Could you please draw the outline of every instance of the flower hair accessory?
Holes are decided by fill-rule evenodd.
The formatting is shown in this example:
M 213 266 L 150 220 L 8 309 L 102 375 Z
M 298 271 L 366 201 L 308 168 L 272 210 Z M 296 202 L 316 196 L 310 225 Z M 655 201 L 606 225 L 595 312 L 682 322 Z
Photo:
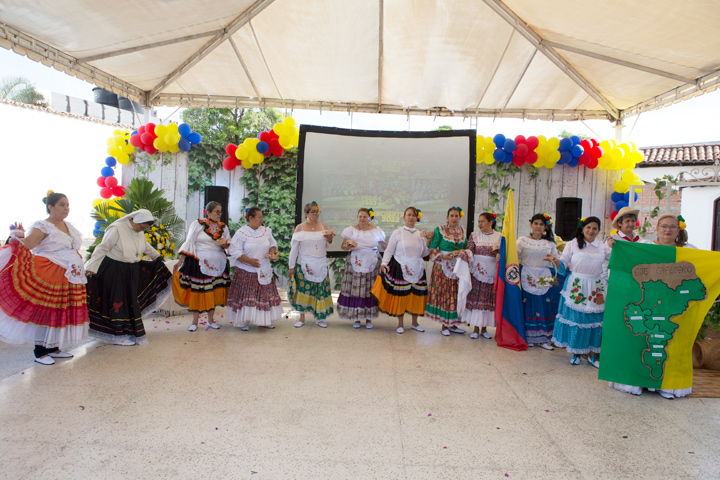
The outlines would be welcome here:
M 686 229 L 687 225 L 682 215 L 679 215 L 677 216 L 679 228 L 682 230 Z
M 544 217 L 548 226 L 552 225 L 553 223 L 552 217 L 547 213 L 543 213 L 543 217 Z
M 586 221 L 587 217 L 583 217 L 579 220 L 578 227 L 581 228 L 583 227 L 583 223 Z
M 459 212 L 460 218 L 464 217 L 464 213 L 461 207 L 455 206 L 454 206 L 450 208 L 455 209 Z
M 372 208 L 368 208 L 368 209 L 370 220 L 373 220 L 375 215 L 374 209 Z
M 248 207 L 245 209 L 244 216 L 247 221 L 248 219 L 248 214 L 250 207 Z
M 55 192 L 53 190 L 49 190 L 46 192 L 46 196 L 42 199 L 42 203 L 47 204 L 47 197 Z
M 417 209 L 417 221 L 420 222 L 421 220 L 422 215 L 422 211 L 419 209 Z
M 497 220 L 497 214 L 495 213 L 489 212 L 492 216 L 494 220 Z
M 313 205 L 316 206 L 318 209 L 318 213 L 320 213 L 320 209 L 319 204 L 315 201 L 314 200 L 310 202 L 312 206 Z

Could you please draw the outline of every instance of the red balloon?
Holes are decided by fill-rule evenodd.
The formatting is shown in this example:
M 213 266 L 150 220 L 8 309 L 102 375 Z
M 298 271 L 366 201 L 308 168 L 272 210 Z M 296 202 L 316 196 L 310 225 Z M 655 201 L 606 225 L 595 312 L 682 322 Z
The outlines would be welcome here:
M 593 147 L 598 146 L 599 146 L 600 142 L 599 143 L 596 139 L 592 138 L 590 140 L 592 144 Z
M 515 156 L 517 157 L 513 157 L 512 163 L 517 166 L 519 167 L 525 164 L 525 157 L 519 157 Z
M 524 143 L 518 143 L 514 152 L 516 156 L 520 157 L 524 157 L 526 156 L 528 152 L 528 148 L 526 144 Z
M 130 138 L 130 144 L 135 147 L 141 147 L 142 143 L 141 136 L 138 132 L 138 134 L 132 135 Z
M 117 178 L 113 176 L 109 177 L 108 176 L 105 180 L 105 186 L 112 188 L 117 186 L 118 184 L 119 183 Z
M 586 151 L 592 148 L 593 145 L 592 144 L 588 139 L 583 139 L 582 141 L 581 139 L 580 145 L 583 146 L 584 150 Z
M 145 125 L 141 126 L 137 129 L 137 134 L 139 135 L 143 135 L 141 134 L 145 133 Z
M 121 197 L 125 195 L 125 191 L 124 187 L 120 186 L 116 186 L 111 189 L 112 191 L 112 195 L 113 195 L 117 197 Z
M 526 155 L 525 159 L 528 164 L 533 164 L 537 161 L 538 157 L 537 153 L 533 151 L 531 151 Z
M 526 139 L 526 144 L 529 150 L 531 151 L 535 150 L 538 146 L 539 145 L 539 141 L 537 137 L 535 136 L 531 136 Z
M 596 159 L 591 159 L 589 163 L 587 165 L 588 168 L 593 169 L 597 167 L 598 165 L 598 160 Z
M 587 151 L 585 151 L 579 158 L 579 164 L 584 165 L 588 165 L 592 159 L 591 154 Z
M 100 176 L 97 180 L 97 185 L 102 188 L 106 186 L 105 181 L 105 177 Z
M 272 151 L 272 154 L 277 157 L 279 157 L 283 155 L 284 151 L 283 147 L 278 144 Z
M 258 135 L 258 139 L 261 141 L 268 143 L 271 138 L 269 132 L 267 131 L 263 131 Z
M 146 145 L 152 145 L 155 137 L 150 133 L 147 133 L 147 132 L 142 134 L 141 138 L 141 142 Z
M 523 135 L 519 135 L 515 137 L 515 142 L 518 147 L 520 144 L 524 144 L 526 143 L 526 139 Z
M 223 162 L 223 168 L 229 171 L 233 170 L 237 167 L 237 163 L 238 164 L 236 159 L 232 157 L 227 157 Z
M 228 144 L 225 148 L 225 150 L 228 156 L 230 157 L 234 157 L 237 149 L 238 148 L 237 145 L 233 144 Z
M 154 131 L 156 126 L 154 123 L 149 123 L 145 125 L 145 133 L 149 133 L 154 135 Z
M 153 154 L 157 152 L 157 150 L 154 146 L 150 145 L 146 146 L 145 150 L 147 153 L 152 155 Z
M 111 188 L 107 187 L 104 187 L 100 189 L 100 196 L 104 199 L 108 199 L 112 196 L 112 192 Z
M 270 139 L 277 139 L 280 137 L 273 131 L 275 130 L 271 130 L 268 132 Z
M 595 146 L 591 148 L 590 153 L 593 159 L 597 159 L 603 156 L 604 152 L 601 146 Z
M 617 216 L 618 212 L 619 211 L 613 211 L 612 213 L 611 211 L 610 217 L 611 221 Z

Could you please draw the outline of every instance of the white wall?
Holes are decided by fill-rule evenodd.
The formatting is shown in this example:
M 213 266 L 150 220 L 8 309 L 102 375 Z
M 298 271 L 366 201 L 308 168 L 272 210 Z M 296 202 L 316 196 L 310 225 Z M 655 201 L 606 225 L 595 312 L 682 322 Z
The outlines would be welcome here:
M 682 214 L 687 224 L 687 229 L 689 238 L 689 242 L 701 249 L 711 250 L 712 244 L 712 231 L 714 222 L 713 215 L 713 207 L 714 201 L 720 197 L 720 186 L 715 187 L 703 187 L 687 188 L 683 189 Z

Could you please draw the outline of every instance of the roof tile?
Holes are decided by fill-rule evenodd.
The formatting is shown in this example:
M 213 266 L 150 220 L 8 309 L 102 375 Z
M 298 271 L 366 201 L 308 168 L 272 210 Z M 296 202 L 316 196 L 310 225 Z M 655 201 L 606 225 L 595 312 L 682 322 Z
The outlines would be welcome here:
M 695 144 L 646 147 L 638 149 L 646 160 L 636 166 L 640 167 L 667 166 L 700 165 L 713 164 L 716 158 L 720 158 L 720 142 L 708 142 Z

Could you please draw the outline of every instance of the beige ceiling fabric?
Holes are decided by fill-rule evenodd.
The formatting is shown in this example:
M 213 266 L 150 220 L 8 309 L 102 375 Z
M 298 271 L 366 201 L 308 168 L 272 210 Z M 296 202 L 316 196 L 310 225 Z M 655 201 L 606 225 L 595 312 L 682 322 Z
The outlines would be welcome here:
M 186 106 L 224 106 L 301 108 L 422 115 L 485 116 L 566 120 L 597 118 L 616 120 L 657 108 L 716 89 L 720 83 L 720 37 L 715 32 L 720 20 L 720 3 L 707 0 L 658 0 L 653 2 L 530 0 L 219 0 L 130 1 L 118 6 L 108 2 L 0 0 L 0 46 L 146 104 Z

